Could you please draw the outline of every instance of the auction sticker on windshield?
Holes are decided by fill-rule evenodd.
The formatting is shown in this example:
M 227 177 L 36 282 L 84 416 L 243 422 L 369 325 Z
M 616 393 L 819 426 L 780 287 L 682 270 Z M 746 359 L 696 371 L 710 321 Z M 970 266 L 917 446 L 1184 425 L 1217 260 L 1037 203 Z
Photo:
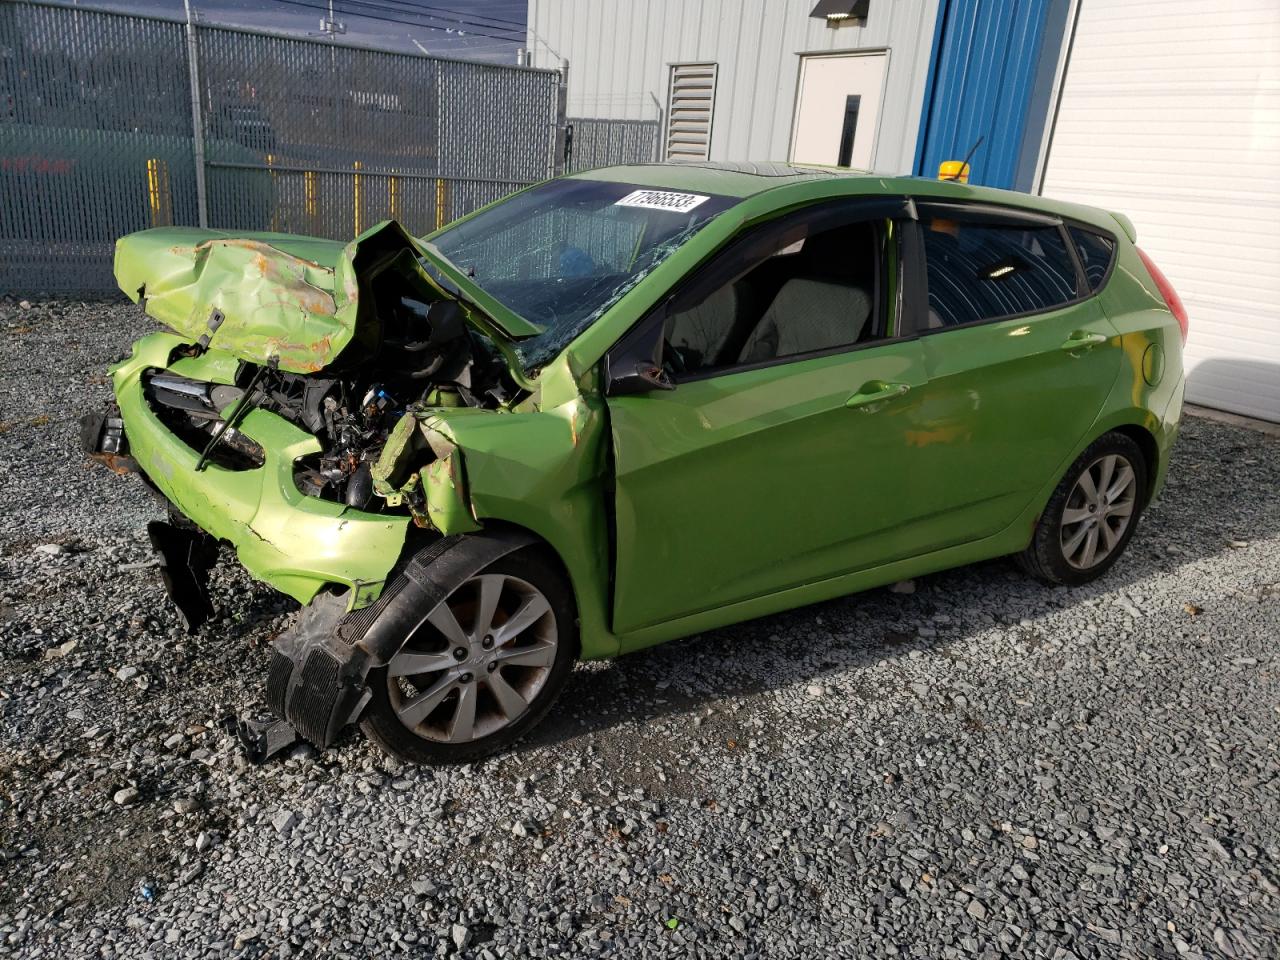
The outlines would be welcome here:
M 708 196 L 685 193 L 650 190 L 636 190 L 617 201 L 614 205 L 663 210 L 679 213 L 684 213 L 690 211 L 709 199 Z

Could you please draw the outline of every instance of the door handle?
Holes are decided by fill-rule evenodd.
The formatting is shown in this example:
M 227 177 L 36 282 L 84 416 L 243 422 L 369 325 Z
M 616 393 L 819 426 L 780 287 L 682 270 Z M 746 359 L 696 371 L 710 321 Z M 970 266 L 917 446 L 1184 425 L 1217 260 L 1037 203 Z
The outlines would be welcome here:
M 1094 347 L 1104 343 L 1109 339 L 1105 334 L 1087 332 L 1082 330 L 1073 332 L 1061 345 L 1059 349 L 1071 353 L 1088 351 Z
M 887 383 L 883 381 L 873 381 L 866 384 L 846 401 L 845 406 L 849 408 L 865 408 L 878 403 L 894 399 L 907 393 L 911 388 L 909 384 L 903 383 Z

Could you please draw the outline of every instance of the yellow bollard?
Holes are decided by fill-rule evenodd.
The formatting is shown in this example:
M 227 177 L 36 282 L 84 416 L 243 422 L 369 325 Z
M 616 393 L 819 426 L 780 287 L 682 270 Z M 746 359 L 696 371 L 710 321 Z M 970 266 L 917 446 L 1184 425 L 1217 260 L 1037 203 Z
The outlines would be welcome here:
M 151 227 L 172 225 L 172 199 L 167 162 L 156 158 L 146 160 L 146 168 L 150 217 Z
M 394 176 L 388 177 L 388 199 L 389 217 L 393 220 L 399 220 L 399 201 L 398 178 Z
M 146 169 L 150 211 L 150 225 L 154 227 L 158 226 L 159 205 L 158 160 L 153 158 L 146 161 Z
M 436 180 L 436 212 L 435 225 L 436 229 L 443 227 L 448 220 L 446 206 L 447 202 L 446 191 L 446 182 L 442 177 Z
M 361 231 L 361 176 L 357 173 L 353 177 L 354 207 L 354 225 L 355 235 L 358 236 Z M 355 160 L 353 168 L 357 171 L 361 169 L 361 162 Z
M 304 171 L 304 199 L 309 231 L 314 234 L 316 230 L 317 204 L 316 176 L 314 171 Z

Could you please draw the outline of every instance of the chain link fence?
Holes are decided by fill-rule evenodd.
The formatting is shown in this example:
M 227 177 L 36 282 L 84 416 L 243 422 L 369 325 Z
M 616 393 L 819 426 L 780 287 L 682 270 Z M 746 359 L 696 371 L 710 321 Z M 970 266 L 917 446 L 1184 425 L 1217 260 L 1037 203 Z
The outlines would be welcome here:
M 567 121 L 567 171 L 577 172 L 603 166 L 652 162 L 657 161 L 660 137 L 660 124 L 655 120 L 634 121 L 591 118 L 572 118 Z
M 85 10 L 38 2 L 0 2 L 0 292 L 98 293 L 115 290 L 111 272 L 114 241 L 119 235 L 153 226 L 188 225 L 243 231 L 277 231 L 347 240 L 383 219 L 395 218 L 417 236 L 557 171 L 564 120 L 558 72 L 449 60 L 139 16 Z

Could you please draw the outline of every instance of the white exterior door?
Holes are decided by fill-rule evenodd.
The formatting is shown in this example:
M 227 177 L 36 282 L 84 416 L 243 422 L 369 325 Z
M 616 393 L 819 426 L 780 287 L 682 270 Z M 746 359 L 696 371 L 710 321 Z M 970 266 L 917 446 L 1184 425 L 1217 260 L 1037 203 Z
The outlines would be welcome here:
M 790 160 L 799 163 L 846 166 L 869 170 L 874 162 L 876 137 L 888 54 L 870 53 L 803 56 L 801 60 L 798 96 Z
M 1186 349 L 1187 401 L 1280 422 L 1280 4 L 1275 0 L 1241 0 L 1209 5 L 1191 0 L 1083 0 L 1064 81 L 1058 118 L 1050 143 L 1042 191 L 1046 196 L 1078 201 L 1129 214 L 1136 225 L 1139 243 L 1171 281 L 1188 308 L 1191 329 Z

